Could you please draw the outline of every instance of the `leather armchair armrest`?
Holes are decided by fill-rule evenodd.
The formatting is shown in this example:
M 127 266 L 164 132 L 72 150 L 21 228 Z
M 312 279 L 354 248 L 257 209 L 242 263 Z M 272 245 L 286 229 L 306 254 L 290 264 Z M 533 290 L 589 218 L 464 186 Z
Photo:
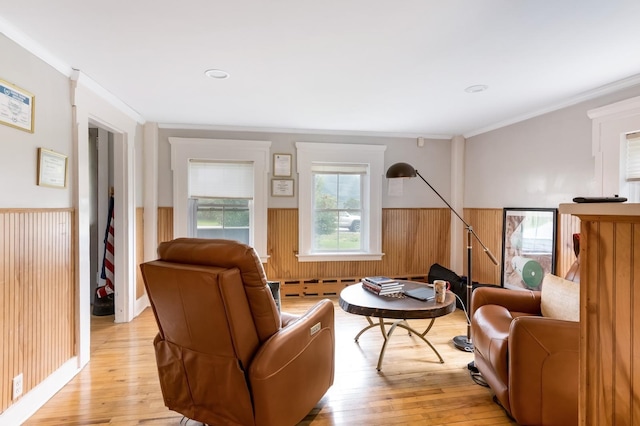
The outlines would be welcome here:
M 301 408 L 313 406 L 333 383 L 335 352 L 334 317 L 334 305 L 330 300 L 326 299 L 319 302 L 306 313 L 277 332 L 259 349 L 249 368 L 248 377 L 250 381 L 254 400 L 255 417 L 263 419 L 265 424 L 294 424 L 307 413 L 299 412 Z
M 260 349 L 252 361 L 250 368 L 250 377 L 263 380 L 278 372 L 308 348 L 312 342 L 324 334 L 330 334 L 331 348 L 327 348 L 333 351 L 334 339 L 334 307 L 332 302 L 327 299 L 319 302 L 296 320 L 288 321 L 288 324 L 273 335 Z M 312 334 L 312 328 L 320 323 L 320 329 Z
M 509 388 L 511 412 L 517 422 L 522 424 L 577 425 L 578 419 L 579 347 L 580 323 L 541 317 L 520 317 L 513 320 L 510 327 L 509 344 Z
M 493 288 L 491 287 L 479 287 L 474 290 L 472 294 L 472 312 L 474 312 L 481 306 L 490 304 L 503 306 L 509 310 L 509 311 L 527 313 L 535 315 L 541 315 L 540 306 L 540 291 L 527 291 L 511 290 L 500 287 Z

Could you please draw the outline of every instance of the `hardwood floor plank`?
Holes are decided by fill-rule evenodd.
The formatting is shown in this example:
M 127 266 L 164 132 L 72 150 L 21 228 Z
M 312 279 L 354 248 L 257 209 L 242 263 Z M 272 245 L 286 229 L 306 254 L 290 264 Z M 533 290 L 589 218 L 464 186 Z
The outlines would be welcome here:
M 467 364 L 474 359 L 472 354 L 456 350 L 451 341 L 454 336 L 466 333 L 464 314 L 458 311 L 437 319 L 427 337 L 438 350 L 446 362 L 441 364 L 431 349 L 420 339 L 398 328 L 389 341 L 381 371 L 375 371 L 383 338 L 378 328 L 369 330 L 355 343 L 354 337 L 367 323 L 364 317 L 345 313 L 337 304 L 337 299 L 332 299 L 335 306 L 336 346 L 336 369 L 334 385 L 298 426 L 379 425 L 446 425 L 450 426 L 493 425 L 515 425 L 498 405 L 494 404 L 490 390 L 475 384 L 469 376 Z M 114 325 L 112 316 L 92 318 L 91 361 L 78 375 L 24 424 L 42 426 L 107 425 L 135 426 L 139 425 L 180 426 L 182 415 L 169 411 L 164 405 L 159 385 L 152 342 L 157 330 L 153 313 L 149 308 L 131 323 Z M 319 299 L 309 298 L 284 298 L 281 305 L 284 311 L 301 314 L 307 311 Z M 427 326 L 428 320 L 409 321 L 413 328 L 421 331 Z M 198 426 L 197 422 L 190 421 L 187 426 Z

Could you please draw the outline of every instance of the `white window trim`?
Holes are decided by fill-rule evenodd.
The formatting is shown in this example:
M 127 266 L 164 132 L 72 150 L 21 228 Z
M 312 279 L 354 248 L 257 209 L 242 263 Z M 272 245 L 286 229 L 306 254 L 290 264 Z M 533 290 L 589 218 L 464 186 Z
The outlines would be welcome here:
M 171 146 L 171 167 L 173 174 L 174 238 L 189 236 L 188 229 L 189 217 L 188 196 L 189 159 L 212 159 L 224 161 L 252 161 L 254 165 L 254 212 L 251 225 L 250 244 L 255 250 L 263 263 L 267 263 L 267 223 L 269 154 L 271 145 L 270 141 L 213 139 L 187 138 L 170 137 L 169 142 Z
M 381 145 L 347 144 L 296 142 L 297 156 L 299 214 L 299 252 L 297 256 L 300 262 L 321 261 L 362 261 L 381 260 L 383 255 L 382 250 L 382 193 L 384 169 L 384 152 L 387 146 Z M 368 238 L 364 242 L 364 252 L 341 253 L 312 253 L 312 223 L 311 223 L 313 204 L 313 182 L 311 168 L 313 162 L 320 162 L 369 163 L 369 184 L 364 189 L 363 197 L 368 197 L 368 207 L 365 199 L 363 206 L 363 219 L 361 223 L 367 227 Z

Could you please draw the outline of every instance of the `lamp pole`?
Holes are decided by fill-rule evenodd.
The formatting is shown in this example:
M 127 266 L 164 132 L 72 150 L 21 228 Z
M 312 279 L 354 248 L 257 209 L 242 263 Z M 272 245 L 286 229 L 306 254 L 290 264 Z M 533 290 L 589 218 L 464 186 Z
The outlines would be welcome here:
M 482 241 L 472 228 L 462 217 L 420 173 L 410 165 L 406 163 L 396 163 L 387 170 L 386 177 L 389 178 L 418 177 L 436 194 L 464 225 L 467 231 L 467 276 L 466 295 L 467 335 L 455 336 L 453 339 L 454 346 L 458 349 L 472 353 L 474 349 L 471 337 L 471 318 L 472 314 L 470 305 L 473 287 L 472 274 L 472 253 L 473 255 L 472 239 L 475 238 L 482 247 L 484 251 L 491 260 L 496 266 L 499 264 L 495 257 Z

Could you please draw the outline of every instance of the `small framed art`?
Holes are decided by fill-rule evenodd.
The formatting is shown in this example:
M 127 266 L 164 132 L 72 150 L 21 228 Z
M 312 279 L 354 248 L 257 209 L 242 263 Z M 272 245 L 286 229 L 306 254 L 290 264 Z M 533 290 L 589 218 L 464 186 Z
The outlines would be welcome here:
M 272 186 L 271 190 L 272 196 L 281 197 L 294 197 L 294 179 L 272 179 Z
M 503 240 L 502 263 L 503 267 L 501 283 L 503 287 L 524 290 L 540 290 L 544 275 L 555 272 L 555 258 L 557 209 L 551 208 L 504 208 L 503 213 Z
M 66 188 L 67 166 L 67 156 L 44 148 L 38 148 L 37 183 L 40 186 L 44 186 L 56 188 Z
M 292 154 L 273 154 L 273 176 L 280 177 L 290 177 L 292 172 Z

